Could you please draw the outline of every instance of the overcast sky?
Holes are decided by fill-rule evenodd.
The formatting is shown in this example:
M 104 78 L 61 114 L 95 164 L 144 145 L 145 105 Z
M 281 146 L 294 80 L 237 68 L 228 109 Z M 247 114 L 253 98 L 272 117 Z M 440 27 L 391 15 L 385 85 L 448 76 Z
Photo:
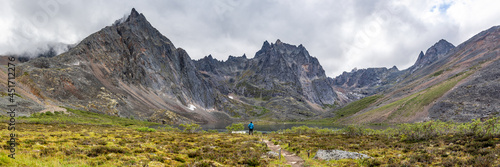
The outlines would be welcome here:
M 184 48 L 193 59 L 199 59 L 210 54 L 220 60 L 226 60 L 229 55 L 253 57 L 265 40 L 274 43 L 278 38 L 283 42 L 295 45 L 303 44 L 308 50 L 311 56 L 317 57 L 329 77 L 334 77 L 353 68 L 384 67 L 391 67 L 395 65 L 400 69 L 408 68 L 415 62 L 420 51 L 424 51 L 440 39 L 445 39 L 457 46 L 474 35 L 495 25 L 500 25 L 500 0 L 388 0 L 384 1 L 362 0 L 327 1 L 323 0 L 303 0 L 299 1 L 285 0 L 280 1 L 276 0 L 215 0 L 211 1 L 185 0 L 140 1 L 114 0 L 103 1 L 99 0 L 72 1 L 66 0 L 0 0 L 0 54 L 28 52 L 33 52 L 49 43 L 59 43 L 76 44 L 84 38 L 130 13 L 131 8 L 135 7 L 137 11 L 144 14 L 150 23 L 178 47 Z

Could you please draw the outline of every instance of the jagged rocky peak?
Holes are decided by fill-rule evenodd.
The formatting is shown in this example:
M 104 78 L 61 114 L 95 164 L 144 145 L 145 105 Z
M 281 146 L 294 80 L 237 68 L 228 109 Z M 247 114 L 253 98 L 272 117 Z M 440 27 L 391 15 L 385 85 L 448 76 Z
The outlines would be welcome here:
M 282 42 L 280 39 L 277 39 L 275 43 L 270 43 L 266 40 L 263 44 L 262 49 L 255 53 L 255 58 L 267 61 L 281 61 L 282 58 L 288 61 L 292 62 L 296 62 L 300 64 L 304 64 L 305 63 L 315 65 L 319 65 L 319 63 L 315 57 L 310 56 L 306 48 L 301 44 L 298 46 Z
M 455 46 L 447 41 L 443 39 L 442 39 L 426 50 L 425 54 L 421 51 L 415 64 L 414 67 L 419 68 L 423 66 L 431 64 L 435 62 L 443 56 L 445 56 L 451 49 L 455 48 Z
M 443 39 L 440 40 L 427 50 L 425 55 L 433 54 L 440 55 L 446 54 L 447 52 L 455 47 L 454 45 Z
M 261 49 L 261 50 L 267 48 L 269 48 L 271 46 L 269 42 L 267 40 L 265 41 L 264 41 L 263 45 Z
M 114 26 L 127 22 L 131 22 L 144 21 L 146 20 L 144 15 L 143 14 L 136 11 L 133 7 L 130 13 L 131 14 L 126 15 L 123 17 L 117 20 L 113 23 L 113 27 Z
M 283 42 L 279 39 L 277 39 L 275 43 L 270 43 L 266 40 L 263 44 L 260 51 L 256 53 L 256 57 L 263 53 L 268 52 L 272 50 L 279 51 L 279 53 L 284 54 L 290 54 L 290 52 L 294 52 L 303 51 L 307 52 L 307 51 L 303 45 L 301 43 L 299 46 L 293 45 L 286 43 Z
M 203 60 L 214 61 L 212 60 L 218 61 L 216 60 L 218 59 L 214 58 L 213 57 L 210 53 L 209 55 L 204 57 L 205 58 L 203 58 L 199 60 Z
M 275 42 L 276 45 L 283 44 L 280 39 L 276 39 L 278 40 Z
M 324 71 L 319 62 L 316 58 L 310 55 L 303 45 L 298 46 L 285 43 L 278 39 L 277 39 L 275 43 L 271 43 L 271 44 L 267 41 L 264 42 L 261 50 L 260 50 L 255 54 L 255 58 L 264 71 L 271 73 L 284 72 L 293 75 L 297 75 L 289 73 L 291 72 L 302 73 L 306 75 L 310 78 L 318 77 L 322 77 L 326 76 Z
M 227 60 L 226 62 L 242 61 L 244 61 L 248 60 L 246 54 L 245 54 L 240 57 L 238 57 L 230 55 Z
M 425 55 L 422 50 L 419 54 L 417 61 L 417 63 L 419 59 L 420 60 L 424 58 Z
M 393 66 L 393 67 L 389 69 L 389 71 L 394 72 L 396 72 L 400 70 L 395 66 Z
M 368 95 L 376 93 L 387 88 L 397 77 L 399 70 L 396 66 L 391 67 L 393 68 L 387 69 L 386 67 L 376 68 L 359 69 L 355 68 L 350 72 L 344 72 L 339 76 L 333 79 L 333 84 L 342 88 L 351 89 L 362 88 L 362 93 Z
M 132 8 L 131 12 L 127 20 L 125 21 L 128 22 L 133 21 L 131 22 L 137 21 L 141 21 L 146 20 L 143 14 L 136 11 L 135 8 Z

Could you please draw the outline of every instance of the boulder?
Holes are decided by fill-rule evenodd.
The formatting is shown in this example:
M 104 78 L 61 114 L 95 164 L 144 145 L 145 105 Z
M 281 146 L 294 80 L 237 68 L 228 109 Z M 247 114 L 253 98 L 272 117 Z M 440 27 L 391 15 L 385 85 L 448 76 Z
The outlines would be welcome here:
M 371 157 L 365 154 L 358 153 L 356 152 L 352 152 L 340 150 L 325 150 L 319 149 L 314 157 L 314 159 L 331 160 L 350 159 L 367 158 L 371 158 Z

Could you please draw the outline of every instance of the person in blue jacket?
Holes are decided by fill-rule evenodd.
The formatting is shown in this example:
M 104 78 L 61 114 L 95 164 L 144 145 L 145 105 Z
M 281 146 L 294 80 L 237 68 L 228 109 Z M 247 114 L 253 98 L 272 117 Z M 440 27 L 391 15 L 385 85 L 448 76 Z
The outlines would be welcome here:
M 254 124 L 251 122 L 250 123 L 248 126 L 249 130 L 249 135 L 253 135 Z

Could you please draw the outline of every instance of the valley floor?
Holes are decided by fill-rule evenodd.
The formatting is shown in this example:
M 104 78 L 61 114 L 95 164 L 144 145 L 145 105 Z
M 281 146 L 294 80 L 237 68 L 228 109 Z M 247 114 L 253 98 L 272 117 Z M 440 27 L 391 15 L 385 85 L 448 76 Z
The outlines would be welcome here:
M 19 118 L 20 123 L 16 124 L 16 152 L 15 159 L 9 158 L 10 132 L 7 127 L 7 118 L 1 116 L 0 133 L 0 166 L 154 166 L 282 166 L 288 163 L 285 157 L 279 158 L 271 152 L 273 150 L 265 141 L 274 146 L 278 145 L 288 153 L 295 154 L 303 166 L 496 166 L 500 165 L 500 130 L 498 118 L 462 124 L 446 122 L 433 121 L 422 123 L 404 124 L 397 127 L 380 130 L 365 129 L 359 126 L 348 126 L 341 130 L 321 129 L 302 126 L 267 134 L 256 133 L 256 135 L 219 133 L 214 131 L 182 131 L 168 126 L 164 128 L 156 129 L 148 128 L 148 123 L 121 124 L 127 120 L 115 120 L 116 118 L 108 118 L 110 123 L 99 124 L 70 122 L 70 116 L 57 115 L 35 117 L 44 121 L 37 121 L 32 118 Z M 373 158 L 364 159 L 322 160 L 313 158 L 319 149 L 328 150 L 334 149 L 362 153 Z M 59 123 L 55 120 L 67 120 Z M 52 121 L 47 121 L 53 118 L 59 118 Z

